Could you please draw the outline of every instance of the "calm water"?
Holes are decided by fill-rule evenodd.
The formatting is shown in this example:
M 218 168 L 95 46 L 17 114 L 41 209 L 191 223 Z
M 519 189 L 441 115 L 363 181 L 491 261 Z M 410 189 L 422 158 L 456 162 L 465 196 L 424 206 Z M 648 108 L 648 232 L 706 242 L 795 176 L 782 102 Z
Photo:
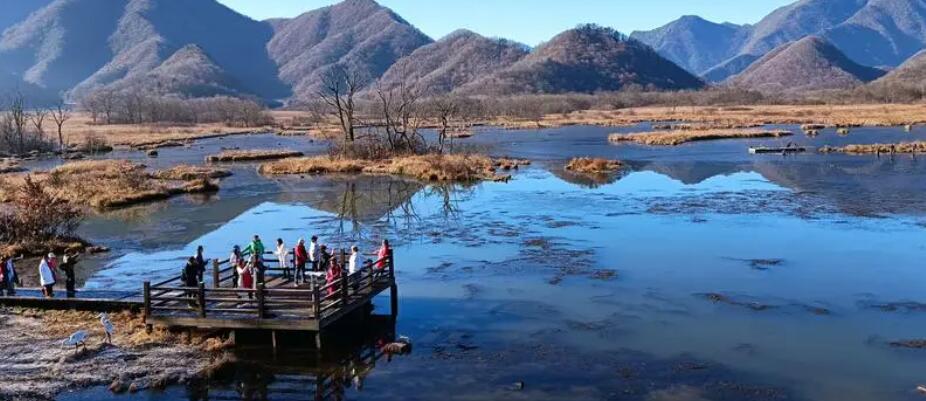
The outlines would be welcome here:
M 387 333 L 407 335 L 415 341 L 414 353 L 387 362 L 365 363 L 361 389 L 348 378 L 337 382 L 346 399 L 537 399 L 745 400 L 750 399 L 887 400 L 918 399 L 913 388 L 926 381 L 921 368 L 926 352 L 891 348 L 888 341 L 926 337 L 926 313 L 884 311 L 874 306 L 900 301 L 923 302 L 926 160 L 901 155 L 894 159 L 837 155 L 749 156 L 746 146 L 792 142 L 812 146 L 925 139 L 925 130 L 857 129 L 845 138 L 828 131 L 813 139 L 799 135 L 787 140 L 721 141 L 662 148 L 607 144 L 606 135 L 616 129 L 573 127 L 542 131 L 486 131 L 470 141 L 496 154 L 531 158 L 535 165 L 516 173 L 512 182 L 441 188 L 388 177 L 290 177 L 270 180 L 257 176 L 253 165 L 237 165 L 219 193 L 209 197 L 187 197 L 93 217 L 80 229 L 85 237 L 118 250 L 85 265 L 84 288 L 138 290 L 141 281 L 172 277 L 197 245 L 204 245 L 211 257 L 225 257 L 232 244 L 244 242 L 256 232 L 268 241 L 281 236 L 289 242 L 315 234 L 336 248 L 356 242 L 369 252 L 382 237 L 395 242 L 400 288 L 400 319 Z M 256 384 L 271 399 L 314 399 L 317 378 L 358 371 L 358 355 L 370 348 L 369 342 L 348 345 L 321 365 L 312 355 L 288 360 L 258 358 L 276 378 Z M 591 180 L 562 172 L 563 162 L 571 156 L 622 158 L 633 167 L 624 175 Z M 244 376 L 200 390 L 177 388 L 141 396 L 159 400 L 240 398 L 241 383 L 255 383 Z M 231 139 L 205 141 L 191 149 L 166 149 L 152 163 L 194 162 Z M 251 136 L 247 146 L 285 146 L 313 153 L 325 151 L 323 145 L 269 136 Z M 66 395 L 62 399 L 105 399 L 113 396 L 98 389 Z

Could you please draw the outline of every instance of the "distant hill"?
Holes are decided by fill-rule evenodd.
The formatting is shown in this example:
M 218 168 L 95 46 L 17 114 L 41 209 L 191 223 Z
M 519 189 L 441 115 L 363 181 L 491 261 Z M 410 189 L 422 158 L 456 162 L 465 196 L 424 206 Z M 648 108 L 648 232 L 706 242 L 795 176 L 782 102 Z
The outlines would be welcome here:
M 195 45 L 209 56 L 210 61 L 221 69 L 237 83 L 235 90 L 268 99 L 284 98 L 289 96 L 290 90 L 278 77 L 278 71 L 265 46 L 274 33 L 268 24 L 252 20 L 237 13 L 213 0 L 184 1 L 166 0 L 131 0 L 126 6 L 117 27 L 108 40 L 112 50 L 112 58 L 107 64 L 83 81 L 75 90 L 77 94 L 108 85 L 119 85 L 120 80 L 131 79 L 154 70 L 179 50 L 189 45 Z M 182 81 L 188 77 L 178 77 Z
M 628 85 L 636 85 L 664 89 L 686 89 L 703 87 L 703 82 L 693 75 L 657 54 L 653 49 L 638 41 L 627 38 L 611 29 L 589 25 L 566 31 L 556 36 L 510 67 L 461 87 L 460 92 L 499 95 L 533 93 L 560 93 L 575 92 L 590 93 L 598 91 L 618 90 Z
M 205 97 L 221 95 L 233 96 L 242 94 L 236 88 L 242 87 L 220 67 L 197 45 L 190 44 L 180 49 L 157 67 L 146 73 L 133 76 L 119 81 L 111 85 L 111 89 L 153 94 L 174 94 L 181 93 L 195 97 Z
M 776 10 L 754 25 L 713 39 L 714 34 L 724 29 L 723 25 L 698 20 L 693 17 L 685 17 L 652 31 L 634 33 L 635 37 L 653 46 L 661 54 L 693 71 L 700 73 L 708 81 L 717 82 L 744 71 L 749 64 L 779 46 L 813 35 L 822 37 L 838 48 L 849 58 L 860 64 L 875 67 L 895 67 L 926 47 L 926 2 L 919 0 L 801 0 Z M 748 31 L 743 40 L 742 31 Z M 723 59 L 717 55 L 729 55 Z
M 762 57 L 749 54 L 742 54 L 728 60 L 723 63 L 704 72 L 701 76 L 705 81 L 715 83 L 721 82 L 744 71 L 757 60 Z
M 691 72 L 697 74 L 703 73 L 737 54 L 753 28 L 745 26 L 726 23 L 720 24 L 708 21 L 696 16 L 685 16 L 666 25 L 651 31 L 639 31 L 631 33 L 631 38 L 636 39 L 652 47 L 663 56 Z
M 49 92 L 67 91 L 105 65 L 112 55 L 108 45 L 108 39 L 117 26 L 128 0 L 55 0 L 45 7 L 33 13 L 25 20 L 7 29 L 0 38 L 0 68 L 10 85 L 15 85 L 14 81 L 44 89 Z
M 459 30 L 431 44 L 423 46 L 394 64 L 377 83 L 377 87 L 389 89 L 405 85 L 422 93 L 435 94 L 449 93 L 480 78 L 511 66 L 529 54 L 529 48 L 522 44 L 502 39 L 490 39 L 470 31 Z
M 768 92 L 777 91 L 798 91 L 828 89 L 845 89 L 876 79 L 885 73 L 881 70 L 860 65 L 847 58 L 840 50 L 828 42 L 816 36 L 810 36 L 790 44 L 780 46 L 758 60 L 742 73 L 728 80 L 731 85 Z
M 896 66 L 926 47 L 926 3 L 922 0 L 869 0 L 867 5 L 843 23 L 826 32 L 824 36 L 838 47 L 850 58 L 862 64 L 873 66 Z
M 893 70 L 886 75 L 872 83 L 874 85 L 885 85 L 918 88 L 926 88 L 926 51 L 922 51 L 912 57 L 899 67 Z
M 280 67 L 280 77 L 292 86 L 297 97 L 313 97 L 320 88 L 325 74 L 338 67 L 345 67 L 362 76 L 368 84 L 380 77 L 399 59 L 410 54 L 419 47 L 432 43 L 431 39 L 392 11 L 371 0 L 347 0 L 335 5 L 306 13 L 291 20 L 274 20 L 275 33 L 268 46 L 271 57 Z

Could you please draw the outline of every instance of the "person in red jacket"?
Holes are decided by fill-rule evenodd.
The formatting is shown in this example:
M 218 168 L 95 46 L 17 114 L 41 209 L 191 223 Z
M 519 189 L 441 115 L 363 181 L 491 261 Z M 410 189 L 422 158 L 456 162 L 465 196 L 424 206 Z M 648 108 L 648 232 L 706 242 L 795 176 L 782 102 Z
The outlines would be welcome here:
M 329 285 L 336 282 L 340 279 L 342 273 L 342 269 L 337 260 L 337 258 L 331 258 L 330 260 L 328 269 L 326 273 L 326 283 Z M 335 285 L 331 285 L 328 289 L 328 296 L 335 294 L 338 290 L 339 286 Z
M 294 252 L 295 266 L 295 285 L 297 286 L 302 283 L 306 283 L 306 277 L 305 273 L 308 260 L 308 253 L 306 249 L 304 239 L 299 239 Z
M 388 240 L 384 239 L 382 242 L 382 246 L 379 249 L 377 253 L 377 260 L 376 267 L 379 271 L 385 269 L 388 265 L 386 259 L 389 254 L 390 249 L 390 245 Z

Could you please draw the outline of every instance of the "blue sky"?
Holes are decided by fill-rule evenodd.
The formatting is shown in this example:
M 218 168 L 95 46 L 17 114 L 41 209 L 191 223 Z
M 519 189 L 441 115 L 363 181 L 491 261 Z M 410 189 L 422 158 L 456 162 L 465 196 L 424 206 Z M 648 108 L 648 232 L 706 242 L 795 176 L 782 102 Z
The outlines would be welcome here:
M 505 37 L 531 45 L 535 45 L 566 29 L 589 22 L 612 27 L 628 34 L 634 30 L 644 30 L 660 26 L 683 15 L 694 14 L 716 22 L 754 23 L 771 11 L 795 0 L 379 0 L 380 4 L 391 8 L 431 37 L 438 38 L 458 28 L 466 28 L 487 36 Z M 255 19 L 295 16 L 309 10 L 337 3 L 333 0 L 218 0 L 228 6 Z

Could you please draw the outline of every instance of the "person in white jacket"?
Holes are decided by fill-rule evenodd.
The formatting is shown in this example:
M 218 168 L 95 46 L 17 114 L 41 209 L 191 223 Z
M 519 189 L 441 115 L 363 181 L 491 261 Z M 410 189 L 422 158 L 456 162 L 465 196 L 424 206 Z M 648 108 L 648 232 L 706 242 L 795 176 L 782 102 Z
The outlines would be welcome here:
M 47 298 L 51 298 L 54 296 L 53 291 L 53 287 L 56 282 L 55 273 L 48 261 L 55 258 L 55 254 L 51 253 L 42 258 L 39 265 L 39 273 L 40 283 L 42 287 L 43 295 Z
M 282 238 L 278 238 L 275 252 L 274 252 L 278 259 L 279 266 L 283 271 L 284 277 L 289 277 L 289 252 Z
M 312 236 L 309 246 L 308 252 L 309 260 L 311 264 L 313 272 L 319 272 L 319 251 L 318 236 Z M 323 271 L 326 267 L 322 267 Z
M 353 275 L 358 272 L 360 267 L 359 262 L 359 249 L 356 245 L 351 247 L 351 254 L 349 258 L 348 267 L 348 274 Z

